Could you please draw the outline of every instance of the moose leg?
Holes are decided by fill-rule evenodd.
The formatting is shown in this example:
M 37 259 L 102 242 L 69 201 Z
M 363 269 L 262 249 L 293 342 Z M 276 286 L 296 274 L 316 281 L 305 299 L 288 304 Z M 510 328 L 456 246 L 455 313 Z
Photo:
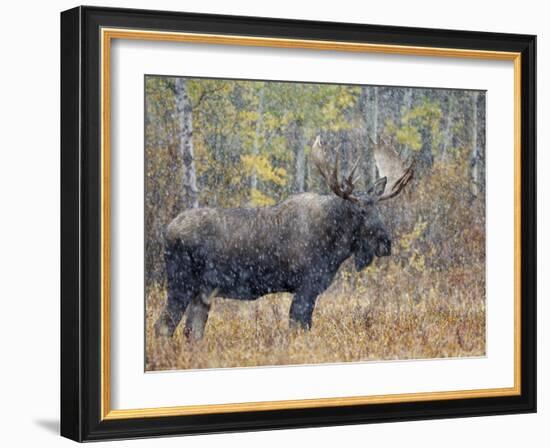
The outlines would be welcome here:
M 295 294 L 291 304 L 289 316 L 290 320 L 289 323 L 291 328 L 301 328 L 305 330 L 310 330 L 312 323 L 312 316 L 317 297 L 316 293 L 305 291 L 300 291 Z
M 157 336 L 166 336 L 171 337 L 181 320 L 190 302 L 197 292 L 194 286 L 194 280 L 192 272 L 192 262 L 188 253 L 177 245 L 167 246 L 164 254 L 167 278 L 168 299 L 165 306 L 155 325 L 155 332 Z
M 211 305 L 204 300 L 203 299 L 202 295 L 198 294 L 191 302 L 185 325 L 185 335 L 188 339 L 197 341 L 202 339 Z
M 190 294 L 175 294 L 169 290 L 167 301 L 164 308 L 155 324 L 155 333 L 157 337 L 159 336 L 172 337 L 172 336 L 181 320 L 184 313 L 191 299 Z

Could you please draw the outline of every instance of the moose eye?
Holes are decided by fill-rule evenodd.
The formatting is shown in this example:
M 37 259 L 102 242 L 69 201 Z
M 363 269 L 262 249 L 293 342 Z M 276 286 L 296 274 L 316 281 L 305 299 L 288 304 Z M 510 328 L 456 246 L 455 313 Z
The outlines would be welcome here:
M 361 214 L 363 217 L 367 217 L 369 214 L 369 209 L 365 207 L 366 208 L 361 209 Z M 368 206 L 372 205 L 372 203 L 370 201 L 365 204 Z

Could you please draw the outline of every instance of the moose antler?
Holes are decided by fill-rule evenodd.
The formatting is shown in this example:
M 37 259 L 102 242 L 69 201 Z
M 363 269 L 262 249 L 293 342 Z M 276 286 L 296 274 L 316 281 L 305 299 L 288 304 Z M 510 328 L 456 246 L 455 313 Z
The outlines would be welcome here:
M 331 174 L 330 171 L 331 171 L 325 158 L 322 153 L 323 151 L 321 143 L 320 136 L 317 136 L 312 146 L 313 150 L 312 154 L 314 163 L 322 176 L 325 180 L 333 192 L 338 196 L 344 199 L 352 201 L 357 201 L 356 197 L 352 195 L 356 184 L 360 176 L 354 177 L 355 172 L 359 164 L 360 158 L 357 159 L 353 165 L 348 175 L 343 182 L 340 182 L 339 177 L 339 152 L 340 144 L 335 151 L 335 161 Z
M 398 153 L 392 145 L 380 137 L 376 143 L 369 137 L 374 149 L 374 156 L 379 175 L 387 178 L 387 183 L 390 187 L 386 192 L 380 195 L 376 200 L 381 201 L 396 197 L 412 178 L 414 171 L 414 161 L 407 168 Z
M 384 193 L 377 198 L 378 202 L 393 198 L 398 195 L 401 191 L 413 177 L 414 169 L 413 171 L 414 162 L 409 165 L 409 166 L 404 172 L 394 183 L 390 190 Z

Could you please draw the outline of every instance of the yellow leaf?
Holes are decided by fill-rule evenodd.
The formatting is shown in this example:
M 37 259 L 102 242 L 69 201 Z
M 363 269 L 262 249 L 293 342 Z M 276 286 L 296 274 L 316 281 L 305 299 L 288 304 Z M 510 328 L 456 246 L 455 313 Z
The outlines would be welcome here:
M 286 170 L 283 168 L 273 168 L 266 156 L 260 155 L 245 155 L 240 157 L 244 166 L 245 172 L 249 175 L 255 173 L 260 180 L 265 181 L 270 181 L 278 185 L 285 185 L 286 181 Z
M 275 204 L 276 201 L 272 198 L 268 196 L 256 189 L 252 189 L 251 191 L 250 200 L 250 205 L 256 207 L 263 206 L 267 206 Z

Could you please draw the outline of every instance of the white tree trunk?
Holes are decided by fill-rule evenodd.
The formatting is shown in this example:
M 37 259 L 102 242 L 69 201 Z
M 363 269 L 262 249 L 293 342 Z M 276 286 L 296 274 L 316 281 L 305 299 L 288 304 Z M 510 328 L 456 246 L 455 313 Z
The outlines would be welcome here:
M 403 102 L 404 104 L 404 109 L 406 109 L 402 112 L 406 113 L 412 109 L 413 99 L 413 90 L 412 88 L 408 88 L 405 93 Z
M 297 151 L 296 158 L 296 171 L 295 186 L 296 192 L 303 192 L 305 189 L 305 153 L 302 141 L 301 148 Z
M 452 145 L 453 137 L 452 127 L 454 123 L 456 114 L 456 105 L 457 101 L 453 92 L 449 92 L 448 101 L 449 101 L 447 113 L 443 134 L 441 150 L 441 158 L 445 161 L 447 157 L 448 151 Z
M 483 193 L 485 187 L 484 183 L 485 173 L 485 147 L 486 143 L 485 130 L 485 94 L 480 92 L 474 92 L 472 96 L 472 146 L 470 159 L 471 173 L 471 190 L 473 195 L 477 196 Z
M 186 208 L 196 208 L 199 206 L 193 143 L 193 129 L 192 108 L 189 97 L 187 87 L 187 82 L 185 78 L 176 78 L 174 86 L 177 120 L 179 127 L 179 147 L 183 163 L 182 190 L 183 206 Z
M 478 156 L 479 152 L 478 143 L 478 134 L 477 130 L 478 126 L 478 107 L 477 109 L 478 92 L 474 92 L 472 96 L 472 116 L 473 114 L 472 133 L 471 166 L 471 191 L 474 196 L 477 196 L 479 192 L 479 175 Z
M 374 150 L 372 142 L 377 142 L 378 138 L 378 95 L 377 88 L 372 86 L 364 86 L 362 89 L 362 96 L 364 116 L 365 144 L 365 153 L 363 159 L 365 178 L 365 186 L 367 187 L 375 181 L 377 176 L 376 167 L 374 159 Z
M 259 93 L 258 106 L 257 113 L 258 111 L 258 117 L 256 121 L 255 130 L 254 142 L 252 150 L 253 155 L 255 156 L 259 155 L 260 149 L 259 147 L 260 143 L 260 137 L 263 127 L 263 113 L 264 93 L 265 87 L 261 86 Z M 250 180 L 250 184 L 251 190 L 257 190 L 257 174 L 255 169 L 253 169 Z
M 294 166 L 295 170 L 294 175 L 294 192 L 300 193 L 305 191 L 305 170 L 306 166 L 305 143 L 305 139 L 302 124 L 299 122 L 294 122 L 292 126 L 292 132 L 291 137 L 294 148 Z

